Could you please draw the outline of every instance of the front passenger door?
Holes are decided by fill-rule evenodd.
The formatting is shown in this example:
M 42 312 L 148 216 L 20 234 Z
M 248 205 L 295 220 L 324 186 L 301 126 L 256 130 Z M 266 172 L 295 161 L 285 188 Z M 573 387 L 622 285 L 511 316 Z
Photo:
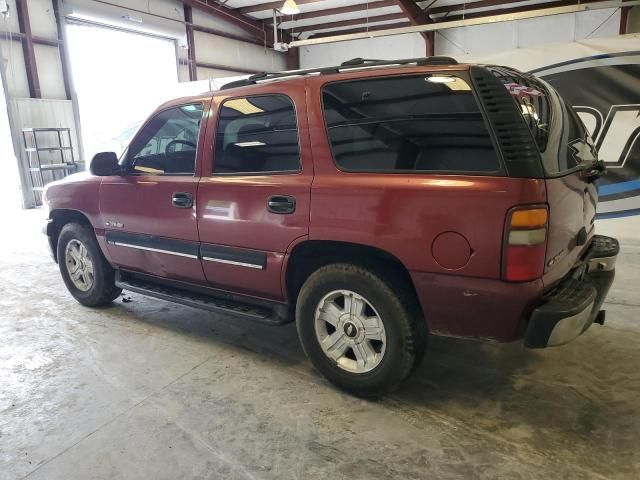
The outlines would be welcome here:
M 206 283 L 199 258 L 199 241 L 195 213 L 195 204 L 199 175 L 197 157 L 201 143 L 203 111 L 208 109 L 209 99 L 165 109 L 153 115 L 137 134 L 121 159 L 121 164 L 127 175 L 105 177 L 101 185 L 100 204 L 108 250 L 112 262 L 122 268 L 161 277 L 201 284 Z

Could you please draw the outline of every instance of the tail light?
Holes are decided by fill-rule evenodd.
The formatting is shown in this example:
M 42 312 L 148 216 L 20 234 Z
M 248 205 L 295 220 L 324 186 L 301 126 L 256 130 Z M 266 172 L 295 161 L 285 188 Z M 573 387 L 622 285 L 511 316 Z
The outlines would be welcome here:
M 503 254 L 503 279 L 509 281 L 526 281 L 533 280 L 543 275 L 547 241 L 548 211 L 547 206 L 524 206 L 511 209 L 508 213 L 506 221 Z

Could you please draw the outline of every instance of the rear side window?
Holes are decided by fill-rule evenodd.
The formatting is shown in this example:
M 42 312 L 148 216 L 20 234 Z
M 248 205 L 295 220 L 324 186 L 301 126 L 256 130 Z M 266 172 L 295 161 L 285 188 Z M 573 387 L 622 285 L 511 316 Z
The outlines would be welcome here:
M 423 75 L 376 78 L 339 82 L 324 86 L 322 97 L 328 134 L 335 162 L 339 168 L 348 171 L 470 173 L 501 174 L 502 169 L 490 136 L 470 86 L 465 79 L 449 74 L 421 74 Z
M 582 122 L 572 107 L 567 104 L 552 87 L 545 82 L 530 75 L 521 73 L 505 67 L 491 67 L 491 71 L 504 85 L 518 106 L 542 156 L 543 167 L 547 175 L 560 175 L 591 163 L 597 159 L 597 153 L 591 138 Z
M 295 172 L 300 170 L 300 160 L 298 134 L 295 110 L 291 99 L 283 95 L 265 95 L 230 99 L 224 101 L 220 109 L 216 140 L 214 167 L 214 174 L 253 174 Z

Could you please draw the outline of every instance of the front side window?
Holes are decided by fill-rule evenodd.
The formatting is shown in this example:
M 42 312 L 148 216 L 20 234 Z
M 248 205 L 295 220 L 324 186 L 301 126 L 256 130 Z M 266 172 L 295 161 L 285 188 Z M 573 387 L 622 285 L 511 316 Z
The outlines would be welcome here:
M 284 95 L 264 95 L 225 100 L 220 109 L 216 138 L 214 166 L 213 170 L 214 174 L 252 174 L 294 172 L 300 171 L 300 160 L 296 114 L 292 101 Z
M 196 153 L 201 121 L 204 107 L 200 104 L 193 104 L 168 109 L 158 113 L 145 125 L 132 142 L 128 150 L 127 163 L 133 173 L 147 175 L 192 175 L 195 169 Z
M 338 167 L 346 171 L 399 172 L 477 173 L 501 174 L 502 168 L 478 105 L 467 81 L 458 76 L 438 73 L 407 76 L 373 78 L 329 84 L 323 89 L 322 98 L 327 128 L 334 159 Z

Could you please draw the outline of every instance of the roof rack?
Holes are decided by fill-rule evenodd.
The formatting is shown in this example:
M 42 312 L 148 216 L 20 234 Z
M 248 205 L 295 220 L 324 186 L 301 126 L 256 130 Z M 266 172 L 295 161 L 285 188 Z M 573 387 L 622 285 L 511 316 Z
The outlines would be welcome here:
M 418 66 L 439 65 L 457 65 L 458 63 L 454 58 L 443 56 L 433 56 L 429 57 L 425 57 L 395 60 L 383 60 L 356 58 L 343 62 L 338 66 L 299 70 L 294 70 L 270 73 L 266 72 L 257 73 L 245 79 L 234 81 L 224 85 L 219 89 L 224 90 L 244 86 L 253 85 L 259 82 L 269 81 L 298 76 L 331 74 L 354 69 L 386 66 L 403 65 L 409 65 L 414 64 Z

